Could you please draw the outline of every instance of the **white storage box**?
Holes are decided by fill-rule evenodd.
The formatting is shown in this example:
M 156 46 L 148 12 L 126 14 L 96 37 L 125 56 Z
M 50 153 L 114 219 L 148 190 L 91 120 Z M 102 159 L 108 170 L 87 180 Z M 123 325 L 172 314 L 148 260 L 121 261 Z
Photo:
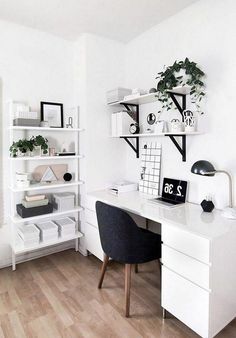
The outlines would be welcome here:
M 133 191 L 135 191 L 139 188 L 138 187 L 137 183 L 135 183 L 127 181 L 120 181 L 115 183 L 110 187 L 109 191 L 114 194 L 116 195 L 117 194 Z
M 57 193 L 53 194 L 53 198 L 52 201 L 54 209 L 61 211 L 71 210 L 74 208 L 75 204 L 75 195 L 74 193 L 70 193 L 64 192 L 66 193 Z
M 58 238 L 58 227 L 54 222 L 50 221 L 45 221 L 47 222 L 42 222 L 37 224 L 38 229 L 39 227 L 40 233 L 40 237 L 41 241 L 45 242 L 46 241 L 50 241 L 54 240 Z
M 119 87 L 117 88 L 109 91 L 108 90 L 106 94 L 107 98 L 107 103 L 109 104 L 117 102 L 122 101 L 126 95 L 128 95 L 132 93 L 132 90 L 130 89 Z
M 111 118 L 112 120 L 112 136 L 114 136 L 118 137 L 123 135 L 130 134 L 129 128 L 130 130 L 130 125 L 135 122 L 132 118 L 127 112 L 122 111 L 117 113 L 112 114 Z
M 76 222 L 70 218 L 69 217 L 65 217 L 63 218 L 62 218 L 55 220 L 55 223 L 58 225 L 60 237 L 61 236 L 63 237 L 72 235 L 71 236 L 75 234 L 75 228 Z
M 23 225 L 18 228 L 18 235 L 23 242 L 24 244 L 24 246 L 33 246 L 39 244 L 40 238 L 40 231 L 36 226 L 35 224 L 30 224 L 28 225 Z

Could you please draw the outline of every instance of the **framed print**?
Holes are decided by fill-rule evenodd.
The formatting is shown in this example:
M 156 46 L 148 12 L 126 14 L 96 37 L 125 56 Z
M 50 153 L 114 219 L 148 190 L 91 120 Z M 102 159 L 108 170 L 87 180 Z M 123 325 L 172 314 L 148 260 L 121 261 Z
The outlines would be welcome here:
M 45 102 L 41 102 L 41 121 L 48 121 L 49 127 L 56 128 L 62 128 L 64 127 L 63 120 L 63 104 L 59 103 Z

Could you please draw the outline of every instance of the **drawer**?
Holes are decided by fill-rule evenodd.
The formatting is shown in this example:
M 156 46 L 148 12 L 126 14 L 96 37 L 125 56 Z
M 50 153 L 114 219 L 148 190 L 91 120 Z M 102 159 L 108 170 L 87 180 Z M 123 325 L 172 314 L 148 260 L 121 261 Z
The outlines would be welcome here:
M 85 214 L 86 222 L 96 227 L 97 229 L 98 227 L 96 212 L 88 209 L 85 209 Z
M 210 264 L 210 241 L 204 238 L 186 231 L 178 229 L 173 226 L 163 223 L 162 226 L 162 240 L 164 244 L 177 250 L 183 253 L 199 260 L 205 263 Z
M 170 269 L 200 286 L 206 289 L 210 289 L 210 284 L 209 280 L 210 272 L 210 267 L 204 263 L 203 263 L 177 251 L 162 244 L 162 261 L 163 265 Z
M 162 273 L 162 288 L 161 303 L 162 307 L 168 311 L 181 321 L 184 323 L 201 336 L 204 337 L 208 337 L 209 305 L 209 293 L 201 288 L 174 273 L 163 266 Z
M 87 250 L 102 261 L 103 261 L 103 258 L 104 254 L 101 245 L 99 233 L 98 229 L 88 223 L 85 223 L 85 236 L 86 246 Z

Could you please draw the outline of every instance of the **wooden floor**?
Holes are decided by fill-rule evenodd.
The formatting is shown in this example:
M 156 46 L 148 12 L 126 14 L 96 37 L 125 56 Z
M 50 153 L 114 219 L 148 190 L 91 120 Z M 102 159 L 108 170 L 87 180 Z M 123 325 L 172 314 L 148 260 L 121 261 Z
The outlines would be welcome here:
M 19 265 L 14 273 L 10 268 L 0 270 L 0 337 L 43 337 L 77 337 L 100 337 L 105 338 L 109 337 L 136 338 L 142 337 L 181 338 L 193 338 L 199 337 L 179 321 L 170 315 L 164 322 L 161 317 L 160 298 L 160 290 L 158 266 L 156 262 L 140 265 L 140 272 L 136 274 L 132 273 L 131 304 L 131 318 L 127 320 L 124 316 L 124 273 L 122 265 L 112 262 L 106 273 L 102 290 L 97 290 L 101 262 L 92 256 L 84 257 L 70 250 Z M 216 338 L 231 338 L 236 337 L 236 319 L 220 333 Z

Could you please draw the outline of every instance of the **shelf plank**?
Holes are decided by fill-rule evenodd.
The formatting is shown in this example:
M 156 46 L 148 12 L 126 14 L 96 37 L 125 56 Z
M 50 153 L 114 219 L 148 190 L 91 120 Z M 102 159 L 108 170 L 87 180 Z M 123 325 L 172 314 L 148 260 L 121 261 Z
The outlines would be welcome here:
M 155 92 L 156 93 L 151 93 L 143 95 L 138 96 L 135 98 L 127 100 L 123 100 L 121 101 L 108 104 L 108 106 L 115 106 L 124 103 L 128 104 L 128 103 L 137 105 L 146 104 L 158 101 L 157 93 Z M 191 87 L 189 86 L 179 86 L 172 89 L 167 91 L 170 93 L 182 95 L 188 95 L 190 92 L 191 91 Z
M 33 130 L 40 131 L 47 131 L 64 132 L 81 132 L 85 130 L 81 128 L 56 128 L 44 127 L 40 127 L 22 126 L 10 126 L 9 128 L 10 130 L 14 130 L 25 131 L 23 130 L 29 131 Z
M 57 160 L 74 159 L 81 159 L 85 156 L 83 155 L 71 155 L 69 156 L 29 156 L 13 157 L 9 157 L 10 160 L 15 161 L 31 161 L 38 160 L 36 161 L 47 160 Z
M 74 213 L 80 212 L 84 209 L 82 207 L 78 206 L 73 209 L 64 211 L 55 211 L 51 213 L 42 215 L 25 218 L 23 218 L 16 214 L 15 215 L 10 217 L 12 222 L 16 224 L 17 224 L 39 220 L 46 218 L 53 217 Z
M 60 181 L 56 183 L 39 183 L 33 184 L 28 187 L 24 188 L 22 187 L 10 186 L 9 189 L 13 192 L 17 192 L 32 191 L 49 189 L 62 188 L 71 186 L 75 186 L 84 184 L 84 182 L 82 181 L 78 181 L 64 182 Z
M 118 105 L 124 103 L 128 104 L 128 103 L 140 105 L 141 104 L 145 104 L 155 102 L 158 100 L 157 95 L 156 97 L 157 93 L 150 93 L 148 94 L 138 96 L 135 98 L 128 100 L 123 100 L 118 102 L 112 103 L 107 105 L 110 106 Z
M 72 236 L 60 237 L 53 241 L 47 242 L 43 242 L 39 244 L 34 246 L 24 247 L 24 245 L 19 243 L 12 247 L 13 252 L 16 254 L 20 254 L 36 250 L 46 247 L 59 244 L 65 242 L 69 241 L 83 237 L 83 235 L 81 232 L 77 231 L 76 231 L 75 235 Z
M 133 134 L 129 134 L 117 136 L 110 136 L 113 138 L 120 138 L 125 137 L 129 138 L 142 137 L 155 137 L 166 136 L 170 135 L 179 136 L 186 135 L 191 136 L 203 134 L 202 132 L 180 132 L 176 133 L 170 132 L 166 132 L 162 133 L 147 133 Z

